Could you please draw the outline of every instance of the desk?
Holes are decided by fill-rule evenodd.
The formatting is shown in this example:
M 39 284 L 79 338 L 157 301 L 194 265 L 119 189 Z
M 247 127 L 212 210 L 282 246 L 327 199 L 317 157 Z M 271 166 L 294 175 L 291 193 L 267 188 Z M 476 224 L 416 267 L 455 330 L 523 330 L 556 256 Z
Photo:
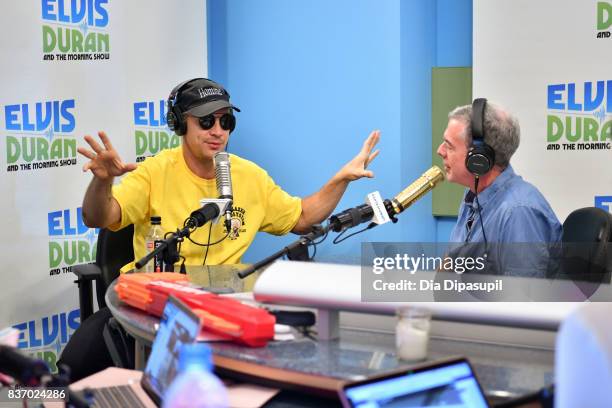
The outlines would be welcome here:
M 250 348 L 228 343 L 212 343 L 215 367 L 221 375 L 292 389 L 332 396 L 341 382 L 408 365 L 396 359 L 394 351 L 394 336 L 390 334 L 356 330 L 340 330 L 340 339 L 315 341 L 306 338 L 288 342 L 272 342 L 262 348 Z M 466 355 L 473 364 L 487 394 L 515 396 L 534 391 L 553 382 L 554 351 L 548 350 L 437 338 L 431 338 L 429 358 L 433 360 L 454 355 Z M 153 340 L 158 319 L 121 303 L 116 294 L 113 282 L 106 293 L 106 302 L 114 316 L 142 347 Z M 138 367 L 145 366 L 141 360 Z

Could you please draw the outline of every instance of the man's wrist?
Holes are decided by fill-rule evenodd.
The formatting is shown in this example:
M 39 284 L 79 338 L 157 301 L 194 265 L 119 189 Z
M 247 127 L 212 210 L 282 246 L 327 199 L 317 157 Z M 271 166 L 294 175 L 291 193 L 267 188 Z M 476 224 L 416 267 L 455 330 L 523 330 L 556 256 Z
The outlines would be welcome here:
M 345 187 L 349 184 L 351 180 L 348 176 L 348 175 L 337 173 L 330 181 L 330 185 L 334 188 L 341 187 Z
M 94 182 L 95 180 L 98 184 L 108 186 L 112 186 L 115 176 L 103 177 L 98 176 L 94 175 Z

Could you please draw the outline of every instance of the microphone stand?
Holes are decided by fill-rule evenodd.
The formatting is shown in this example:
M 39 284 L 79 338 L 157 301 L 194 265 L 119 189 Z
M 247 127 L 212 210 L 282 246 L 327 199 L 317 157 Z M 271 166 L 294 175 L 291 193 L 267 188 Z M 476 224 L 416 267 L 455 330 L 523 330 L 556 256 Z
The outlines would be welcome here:
M 168 238 L 161 241 L 161 243 L 153 250 L 135 263 L 135 267 L 139 269 L 145 266 L 152 258 L 161 253 L 164 261 L 164 270 L 168 272 L 174 272 L 174 263 L 178 262 L 179 258 L 176 248 L 177 248 L 177 243 L 182 242 L 184 238 L 189 237 L 191 233 L 196 228 L 191 225 L 188 225 L 181 230 L 179 229 Z
M 288 245 L 279 251 L 269 256 L 258 262 L 251 265 L 238 273 L 238 276 L 243 279 L 255 272 L 255 271 L 288 254 L 305 249 L 310 244 L 316 239 L 324 235 L 329 232 L 332 225 L 328 224 L 324 226 L 318 225 L 313 226 L 313 230 L 309 233 L 302 236 L 299 239 Z
M 231 200 L 225 199 L 207 199 L 200 209 L 193 212 L 185 222 L 183 229 L 179 229 L 168 238 L 161 241 L 160 244 L 149 253 L 134 264 L 137 269 L 141 268 L 155 256 L 161 253 L 164 263 L 164 270 L 170 272 L 174 272 L 174 265 L 180 258 L 177 249 L 177 243 L 181 242 L 193 232 L 197 228 L 202 226 L 208 222 L 213 222 L 228 206 Z M 183 265 L 181 268 L 181 273 L 185 273 Z

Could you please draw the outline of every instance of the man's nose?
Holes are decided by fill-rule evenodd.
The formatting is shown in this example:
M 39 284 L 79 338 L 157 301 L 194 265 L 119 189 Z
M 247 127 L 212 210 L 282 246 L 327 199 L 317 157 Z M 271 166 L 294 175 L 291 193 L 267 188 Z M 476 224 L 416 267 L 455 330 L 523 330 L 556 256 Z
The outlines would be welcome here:
M 439 156 L 444 158 L 445 154 L 444 148 L 444 144 L 442 143 L 438 146 L 437 153 Z

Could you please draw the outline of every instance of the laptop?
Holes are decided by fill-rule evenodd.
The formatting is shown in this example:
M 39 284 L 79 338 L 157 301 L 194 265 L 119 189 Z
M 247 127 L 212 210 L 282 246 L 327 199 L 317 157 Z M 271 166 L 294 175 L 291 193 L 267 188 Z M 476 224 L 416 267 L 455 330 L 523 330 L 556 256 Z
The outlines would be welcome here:
M 157 406 L 161 405 L 161 400 L 165 392 L 176 376 L 178 367 L 178 360 L 181 347 L 185 344 L 194 343 L 200 329 L 201 322 L 194 312 L 188 308 L 185 304 L 175 297 L 170 295 L 160 319 L 159 327 L 143 374 L 140 383 L 143 389 Z M 86 398 L 90 400 L 93 407 L 116 407 L 120 406 L 143 407 L 150 405 L 150 401 L 144 401 L 134 390 L 130 384 L 90 389 L 85 392 Z
M 465 408 L 489 408 L 489 404 L 471 366 L 466 358 L 455 358 L 407 369 L 402 369 L 356 381 L 346 382 L 338 392 L 344 408 L 403 407 L 442 407 Z

